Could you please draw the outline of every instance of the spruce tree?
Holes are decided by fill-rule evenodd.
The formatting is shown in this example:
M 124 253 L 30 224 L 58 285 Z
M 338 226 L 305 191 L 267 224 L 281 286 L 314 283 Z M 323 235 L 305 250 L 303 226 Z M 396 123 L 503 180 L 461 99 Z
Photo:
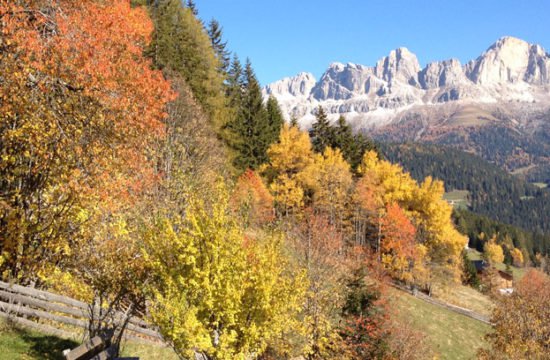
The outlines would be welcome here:
M 236 114 L 229 127 L 232 133 L 230 144 L 232 148 L 237 152 L 234 161 L 236 168 L 242 171 L 248 168 L 255 169 L 260 165 L 267 161 L 267 149 L 270 144 L 270 126 L 266 110 L 263 104 L 263 100 L 260 85 L 255 75 L 249 60 L 247 59 L 244 70 L 244 89 L 240 106 L 237 110 Z
M 379 154 L 379 157 L 381 157 L 379 150 L 375 143 L 366 134 L 362 133 L 358 133 L 353 136 L 353 140 L 347 151 L 348 151 L 345 157 L 348 162 L 351 166 L 353 170 L 356 170 L 361 163 L 365 153 L 372 150 Z
M 222 28 L 217 20 L 213 19 L 208 23 L 208 34 L 211 41 L 212 47 L 216 53 L 218 60 L 220 63 L 219 71 L 222 73 L 226 73 L 229 67 L 230 63 L 230 52 L 226 49 L 227 45 L 227 41 L 223 41 L 222 32 Z
M 198 16 L 198 10 L 197 10 L 195 2 L 192 0 L 187 0 L 186 3 L 186 7 L 189 8 L 194 16 Z
M 266 105 L 267 115 L 269 127 L 269 131 L 267 141 L 269 145 L 277 141 L 279 137 L 281 129 L 284 123 L 284 119 L 277 100 L 274 96 L 270 96 L 268 100 Z
M 312 144 L 315 151 L 320 153 L 324 151 L 327 146 L 331 146 L 334 142 L 334 131 L 329 122 L 327 115 L 322 106 L 319 106 L 317 110 L 316 117 L 316 122 L 312 126 L 310 134 L 312 138 Z
M 350 152 L 350 150 L 353 144 L 354 138 L 353 133 L 351 127 L 347 123 L 345 118 L 342 114 L 338 119 L 334 131 L 334 142 L 331 147 L 340 148 L 345 158 Z
M 244 91 L 245 87 L 245 82 L 243 70 L 241 63 L 237 55 L 235 53 L 228 72 L 225 84 L 226 92 L 226 96 L 228 97 L 230 106 L 236 111 L 241 105 Z

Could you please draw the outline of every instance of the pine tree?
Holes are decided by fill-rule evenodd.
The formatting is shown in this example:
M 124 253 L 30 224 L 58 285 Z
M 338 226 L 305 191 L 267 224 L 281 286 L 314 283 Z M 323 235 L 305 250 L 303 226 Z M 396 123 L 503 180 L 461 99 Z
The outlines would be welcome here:
M 231 147 L 236 151 L 236 156 L 234 160 L 234 164 L 239 170 L 243 171 L 248 168 L 255 169 L 260 165 L 267 161 L 267 149 L 270 144 L 270 128 L 268 120 L 267 112 L 263 104 L 263 100 L 260 85 L 252 68 L 251 62 L 247 59 L 243 74 L 244 84 L 244 89 L 241 102 L 234 118 L 229 125 L 230 130 L 232 134 L 230 142 Z
M 226 49 L 227 45 L 227 41 L 223 41 L 222 34 L 222 28 L 217 20 L 213 19 L 208 23 L 208 34 L 213 48 L 216 53 L 217 58 L 220 63 L 219 71 L 222 73 L 226 73 L 229 67 L 230 63 L 230 52 Z
M 316 152 L 322 153 L 327 146 L 331 146 L 334 141 L 334 131 L 329 122 L 327 115 L 322 106 L 319 106 L 317 111 L 316 118 L 316 122 L 313 124 L 310 135 L 312 137 L 312 141 L 313 147 Z
M 198 10 L 197 10 L 195 2 L 192 0 L 187 0 L 186 3 L 186 7 L 189 8 L 194 16 L 198 16 Z
M 230 67 L 228 71 L 227 78 L 225 83 L 226 91 L 226 95 L 229 99 L 229 105 L 234 109 L 238 109 L 242 103 L 242 99 L 244 90 L 244 86 L 243 69 L 240 61 L 237 55 L 234 53 L 232 62 Z
M 365 153 L 372 151 L 376 153 L 380 156 L 379 150 L 375 143 L 366 135 L 363 133 L 356 133 L 353 137 L 348 147 L 344 153 L 346 159 L 350 164 L 355 171 L 360 164 Z
M 353 134 L 351 128 L 347 123 L 345 118 L 342 114 L 338 119 L 336 125 L 334 129 L 334 141 L 330 146 L 340 148 L 346 159 L 347 159 L 353 144 L 354 139 Z
M 282 127 L 284 123 L 284 119 L 278 103 L 275 97 L 270 96 L 268 100 L 266 105 L 267 115 L 269 127 L 269 132 L 268 136 L 267 141 L 270 145 L 278 140 L 280 133 Z

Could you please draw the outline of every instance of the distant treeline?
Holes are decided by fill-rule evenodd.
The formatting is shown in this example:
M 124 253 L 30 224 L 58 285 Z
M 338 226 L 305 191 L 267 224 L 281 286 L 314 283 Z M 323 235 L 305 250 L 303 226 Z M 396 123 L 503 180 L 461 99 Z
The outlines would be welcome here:
M 470 225 L 461 229 L 470 235 L 471 231 L 491 233 L 490 228 L 504 232 L 504 228 L 511 234 L 523 234 L 512 237 L 519 243 L 523 244 L 532 257 L 533 252 L 548 252 L 548 241 L 545 236 L 535 234 L 550 233 L 550 193 L 511 175 L 497 166 L 486 161 L 477 156 L 458 150 L 441 146 L 415 143 L 404 144 L 380 144 L 381 151 L 388 160 L 401 164 L 417 181 L 429 175 L 444 181 L 446 190 L 469 190 L 470 209 L 475 213 L 487 216 L 487 218 L 479 218 L 476 226 Z M 482 246 L 474 240 L 473 246 L 478 247 Z M 461 215 L 471 221 L 472 216 Z
M 505 263 L 511 264 L 512 260 L 511 255 L 509 250 L 513 247 L 521 249 L 526 251 L 530 259 L 535 260 L 535 254 L 539 253 L 546 255 L 550 254 L 550 235 L 526 231 L 517 227 L 499 222 L 491 219 L 486 216 L 477 214 L 464 209 L 455 209 L 453 212 L 453 219 L 459 231 L 469 237 L 469 246 L 483 252 L 484 243 L 495 236 L 497 243 L 504 245 L 503 247 L 505 258 Z

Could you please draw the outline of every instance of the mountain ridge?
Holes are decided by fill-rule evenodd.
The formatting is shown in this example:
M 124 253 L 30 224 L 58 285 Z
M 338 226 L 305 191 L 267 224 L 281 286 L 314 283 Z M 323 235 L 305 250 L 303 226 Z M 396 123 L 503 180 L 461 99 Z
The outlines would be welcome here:
M 311 73 L 302 72 L 296 76 L 282 79 L 264 87 L 263 92 L 266 97 L 272 95 L 277 98 L 286 117 L 296 117 L 304 127 L 308 127 L 314 119 L 314 111 L 319 105 L 323 106 L 332 120 L 343 114 L 356 129 L 370 129 L 386 125 L 395 121 L 398 115 L 415 107 L 422 107 L 453 103 L 498 104 L 516 102 L 544 108 L 550 105 L 550 56 L 542 47 L 511 36 L 506 36 L 499 39 L 477 58 L 463 65 L 455 58 L 432 62 L 421 68 L 416 55 L 404 47 L 392 50 L 388 56 L 383 57 L 373 66 L 335 62 L 331 64 L 318 81 Z

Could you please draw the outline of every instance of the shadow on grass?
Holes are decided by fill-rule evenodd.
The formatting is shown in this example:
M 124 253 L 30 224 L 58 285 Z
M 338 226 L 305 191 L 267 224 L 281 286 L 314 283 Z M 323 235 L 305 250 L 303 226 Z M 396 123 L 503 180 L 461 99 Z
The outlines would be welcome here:
M 78 346 L 80 344 L 73 340 L 64 339 L 54 336 L 28 332 L 22 329 L 14 328 L 11 330 L 15 333 L 28 345 L 29 349 L 27 355 L 31 356 L 37 359 L 52 360 L 64 360 L 65 358 L 62 353 L 64 349 L 72 349 Z

